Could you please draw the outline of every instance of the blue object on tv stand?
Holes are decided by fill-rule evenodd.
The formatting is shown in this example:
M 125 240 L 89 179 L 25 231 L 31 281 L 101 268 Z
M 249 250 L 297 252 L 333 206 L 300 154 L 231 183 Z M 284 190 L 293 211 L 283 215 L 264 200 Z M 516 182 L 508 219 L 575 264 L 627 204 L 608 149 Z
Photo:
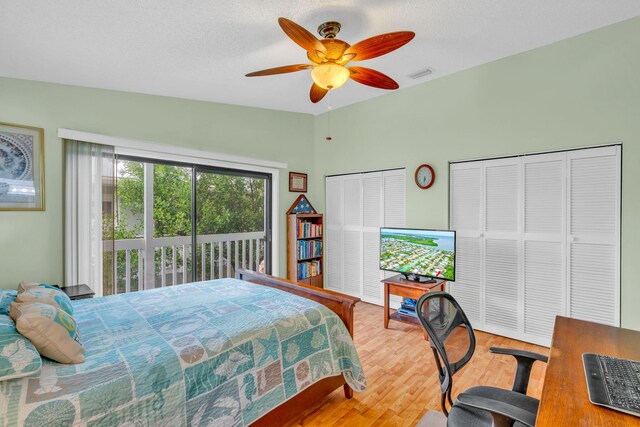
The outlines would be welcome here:
M 401 304 L 402 307 L 406 309 L 415 311 L 417 300 L 410 298 L 404 298 L 404 299 Z
M 400 314 L 408 316 L 415 317 L 417 318 L 417 314 L 415 310 L 407 309 L 403 307 L 401 307 L 397 310 Z

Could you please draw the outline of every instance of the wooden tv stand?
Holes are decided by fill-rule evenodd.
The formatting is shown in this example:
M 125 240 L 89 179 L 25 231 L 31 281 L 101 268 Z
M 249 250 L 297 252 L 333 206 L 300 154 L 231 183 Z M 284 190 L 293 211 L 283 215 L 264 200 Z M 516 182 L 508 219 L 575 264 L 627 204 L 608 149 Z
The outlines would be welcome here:
M 403 315 L 397 312 L 390 313 L 389 302 L 390 295 L 396 295 L 405 298 L 419 299 L 425 293 L 430 292 L 443 291 L 446 281 L 441 279 L 430 283 L 423 283 L 406 280 L 402 274 L 397 275 L 380 281 L 384 284 L 384 328 L 388 329 L 390 319 L 406 323 L 420 325 L 419 319 L 409 316 Z

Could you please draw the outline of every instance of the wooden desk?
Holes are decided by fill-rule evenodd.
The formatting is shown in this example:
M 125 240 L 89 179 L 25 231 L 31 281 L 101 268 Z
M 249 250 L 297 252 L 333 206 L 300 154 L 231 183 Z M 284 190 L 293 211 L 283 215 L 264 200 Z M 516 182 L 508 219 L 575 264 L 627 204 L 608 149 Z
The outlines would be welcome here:
M 582 353 L 589 352 L 636 360 L 640 360 L 640 332 L 557 316 L 555 323 L 549 362 L 546 371 L 542 394 L 538 412 L 536 426 L 615 426 L 640 425 L 640 418 L 592 404 L 589 399 L 582 361 Z
M 422 283 L 405 280 L 401 274 L 382 280 L 384 284 L 384 328 L 387 329 L 389 324 L 389 320 L 392 319 L 402 322 L 420 325 L 419 319 L 409 316 L 403 315 L 397 312 L 389 314 L 389 301 L 390 295 L 396 295 L 405 298 L 419 299 L 424 294 L 428 292 L 442 291 L 447 281 L 441 280 L 430 283 Z

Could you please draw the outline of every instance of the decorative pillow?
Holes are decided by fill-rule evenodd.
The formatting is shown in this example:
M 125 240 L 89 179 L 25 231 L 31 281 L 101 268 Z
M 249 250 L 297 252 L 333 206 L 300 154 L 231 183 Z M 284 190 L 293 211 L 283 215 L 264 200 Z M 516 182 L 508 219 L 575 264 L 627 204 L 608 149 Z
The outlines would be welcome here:
M 84 349 L 80 342 L 80 337 L 75 320 L 66 312 L 51 305 L 38 303 L 20 303 L 16 302 L 11 305 L 10 311 L 11 317 L 15 322 L 18 331 L 32 342 L 41 355 L 58 362 L 71 364 L 84 362 Z
M 0 315 L 0 381 L 27 376 L 37 373 L 41 368 L 42 363 L 41 358 L 37 351 L 31 342 L 18 333 L 14 323 L 8 315 Z
M 0 315 L 9 315 L 9 308 L 12 302 L 16 301 L 17 291 L 13 290 L 0 290 Z
M 29 289 L 35 288 L 38 287 L 50 289 L 54 289 L 59 290 L 59 288 L 55 286 L 47 284 L 31 282 L 22 281 L 18 286 L 17 292 L 22 293 Z
M 65 311 L 68 315 L 73 315 L 73 307 L 70 298 L 62 291 L 58 289 L 53 289 L 41 287 L 33 287 L 17 295 L 16 302 L 23 303 L 33 302 L 51 305 Z

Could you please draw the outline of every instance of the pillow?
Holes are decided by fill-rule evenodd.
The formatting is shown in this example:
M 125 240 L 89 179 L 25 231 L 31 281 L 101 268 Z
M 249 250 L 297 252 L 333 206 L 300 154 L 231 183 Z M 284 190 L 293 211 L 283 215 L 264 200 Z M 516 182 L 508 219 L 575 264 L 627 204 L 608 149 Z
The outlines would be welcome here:
M 41 287 L 33 287 L 17 295 L 16 302 L 23 303 L 33 302 L 51 305 L 59 309 L 64 310 L 67 314 L 72 315 L 73 313 L 73 307 L 70 298 L 62 291 L 58 289 L 53 289 Z
M 14 323 L 8 315 L 0 315 L 0 381 L 27 376 L 37 373 L 41 368 L 42 363 L 41 358 L 37 351 L 31 342 L 18 333 Z
M 84 349 L 81 344 L 76 322 L 69 314 L 51 305 L 38 303 L 20 303 L 16 302 L 11 305 L 10 312 L 11 318 L 15 321 L 17 329 L 22 335 L 30 340 L 41 355 L 58 362 L 71 364 L 84 362 Z
M 17 291 L 13 290 L 0 290 L 0 315 L 4 315 L 9 316 L 9 310 L 10 304 L 16 300 Z
M 59 290 L 59 288 L 55 286 L 52 285 L 39 283 L 22 281 L 18 286 L 17 292 L 22 293 L 29 289 L 35 288 L 38 287 L 50 289 L 55 289 Z

